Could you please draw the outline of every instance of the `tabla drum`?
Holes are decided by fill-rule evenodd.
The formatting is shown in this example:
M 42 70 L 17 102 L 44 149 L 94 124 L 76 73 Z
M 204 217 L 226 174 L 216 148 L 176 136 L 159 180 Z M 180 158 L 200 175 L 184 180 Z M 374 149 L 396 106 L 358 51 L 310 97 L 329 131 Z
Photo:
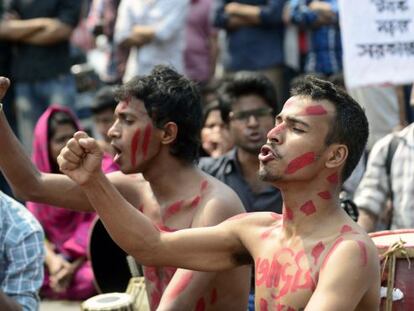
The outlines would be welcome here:
M 97 217 L 91 227 L 89 242 L 89 255 L 95 279 L 95 287 L 99 293 L 125 292 L 127 288 L 131 274 L 127 261 L 127 255 L 111 238 L 107 232 L 101 220 Z
M 372 233 L 370 235 L 380 254 L 382 270 L 382 281 L 381 286 L 385 297 L 381 299 L 381 310 L 388 311 L 388 310 L 399 311 L 410 311 L 414 310 L 414 259 L 414 229 L 404 229 L 400 230 L 383 231 Z M 385 293 L 388 292 L 388 298 Z
M 134 311 L 133 306 L 133 299 L 130 294 L 124 293 L 109 293 L 105 294 L 100 294 L 90 298 L 85 301 L 81 304 L 81 310 L 84 311 Z

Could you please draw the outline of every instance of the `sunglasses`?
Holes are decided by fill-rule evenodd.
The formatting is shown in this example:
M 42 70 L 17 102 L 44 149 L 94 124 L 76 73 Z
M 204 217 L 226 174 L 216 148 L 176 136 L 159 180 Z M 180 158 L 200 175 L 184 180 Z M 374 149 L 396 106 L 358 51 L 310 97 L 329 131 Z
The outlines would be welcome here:
M 256 118 L 267 117 L 271 117 L 273 112 L 273 108 L 260 108 L 258 109 L 250 110 L 235 112 L 230 112 L 229 116 L 230 120 L 236 120 L 245 121 L 249 120 L 250 117 L 253 116 Z

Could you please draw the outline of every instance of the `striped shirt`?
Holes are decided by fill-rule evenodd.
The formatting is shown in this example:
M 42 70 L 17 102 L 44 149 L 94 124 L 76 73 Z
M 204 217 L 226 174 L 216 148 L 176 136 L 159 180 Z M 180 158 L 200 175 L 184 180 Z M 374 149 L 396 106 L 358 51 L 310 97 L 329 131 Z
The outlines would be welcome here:
M 0 190 L 0 289 L 8 296 L 12 298 L 22 306 L 25 311 L 38 310 L 39 299 L 38 292 L 42 284 L 43 280 L 44 246 L 44 235 L 41 226 L 25 207 L 4 194 Z
M 375 144 L 370 153 L 365 174 L 355 194 L 355 202 L 360 209 L 366 210 L 377 216 L 379 216 L 384 208 L 387 199 L 390 193 L 390 185 L 386 171 L 386 160 L 390 143 L 394 134 L 398 137 L 399 141 L 392 160 L 390 174 L 393 199 L 393 212 L 391 229 L 410 228 L 414 228 L 414 123 L 397 133 L 388 135 L 381 139 Z

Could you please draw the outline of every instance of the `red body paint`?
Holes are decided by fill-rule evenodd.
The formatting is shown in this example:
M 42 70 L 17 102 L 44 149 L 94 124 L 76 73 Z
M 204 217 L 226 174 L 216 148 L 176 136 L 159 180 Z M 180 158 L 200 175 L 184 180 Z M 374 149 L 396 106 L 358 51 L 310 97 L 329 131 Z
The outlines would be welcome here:
M 197 196 L 191 201 L 190 206 L 192 208 L 194 208 L 198 206 L 201 200 L 201 196 L 199 195 Z
M 326 265 L 329 259 L 332 255 L 332 254 L 339 245 L 340 243 L 344 241 L 344 238 L 341 237 L 337 239 L 332 246 L 329 251 L 323 262 L 321 270 L 322 269 L 326 266 Z
M 286 174 L 292 174 L 301 169 L 309 165 L 315 161 L 316 156 L 314 152 L 308 152 L 291 161 L 288 165 L 287 169 L 285 171 Z
M 208 184 L 208 181 L 206 180 L 204 180 L 201 184 L 200 190 L 203 191 L 207 188 Z
M 314 259 L 314 264 L 317 265 L 317 263 L 321 254 L 325 249 L 324 243 L 320 242 L 312 249 L 311 254 Z
M 274 226 L 273 226 L 270 228 L 265 230 L 260 236 L 261 239 L 264 240 L 262 239 L 267 239 L 273 231 L 281 226 L 279 223 L 278 225 Z
M 195 310 L 198 311 L 204 311 L 206 307 L 206 305 L 205 301 L 203 297 L 201 297 L 197 302 Z
M 327 114 L 327 112 L 323 106 L 319 105 L 314 105 L 316 106 L 312 106 L 306 107 L 304 114 L 304 115 L 309 116 L 316 116 L 323 115 Z
M 151 123 L 148 123 L 144 131 L 144 136 L 142 149 L 143 151 L 143 157 L 145 158 L 147 157 L 148 149 L 152 132 L 152 127 Z
M 316 208 L 312 201 L 307 201 L 305 204 L 300 207 L 301 212 L 302 212 L 307 216 L 309 216 L 315 213 L 316 212 Z
M 327 180 L 332 184 L 338 184 L 339 178 L 338 174 L 336 172 L 331 175 L 327 177 Z
M 293 212 L 289 207 L 285 206 L 283 208 L 283 213 L 284 219 L 288 220 L 289 221 L 293 220 L 294 217 Z
M 138 146 L 140 138 L 140 129 L 137 129 L 137 130 L 134 135 L 131 142 L 131 165 L 134 166 L 136 165 L 137 159 L 136 160 L 137 154 Z
M 357 241 L 358 244 L 360 249 L 361 253 L 362 266 L 366 266 L 368 262 L 368 259 L 366 246 L 364 242 L 362 241 Z
M 268 304 L 267 300 L 266 300 L 262 298 L 260 300 L 260 311 L 268 311 Z
M 173 300 L 177 298 L 187 287 L 191 281 L 193 277 L 194 273 L 191 271 L 187 271 L 183 273 L 177 285 L 169 292 L 168 293 L 168 299 Z
M 210 304 L 213 305 L 217 302 L 217 289 L 215 288 L 213 288 L 211 292 L 210 299 Z
M 165 213 L 163 217 L 164 221 L 171 217 L 172 216 L 180 211 L 183 205 L 184 201 L 182 200 L 177 202 L 176 202 L 169 206 L 165 211 Z
M 276 126 L 271 130 L 272 134 L 279 134 L 288 127 L 286 125 L 285 123 L 282 123 Z
M 318 196 L 325 200 L 328 200 L 332 198 L 330 197 L 332 197 L 330 192 L 328 191 L 322 191 L 324 192 L 320 192 L 319 191 Z
M 347 233 L 352 231 L 352 227 L 348 225 L 344 225 L 341 229 L 340 233 L 342 234 Z

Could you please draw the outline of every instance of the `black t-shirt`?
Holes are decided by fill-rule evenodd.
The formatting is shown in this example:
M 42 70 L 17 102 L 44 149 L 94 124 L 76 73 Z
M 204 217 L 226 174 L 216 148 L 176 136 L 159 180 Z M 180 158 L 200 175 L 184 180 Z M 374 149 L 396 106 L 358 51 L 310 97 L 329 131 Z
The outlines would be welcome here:
M 70 67 L 70 50 L 69 41 L 64 41 L 59 43 L 45 46 L 40 46 L 25 44 L 16 44 L 13 49 L 12 74 L 15 79 L 20 82 L 29 82 L 55 78 L 60 75 L 69 73 Z M 21 19 L 28 19 L 44 17 L 60 19 L 60 21 L 73 27 L 77 26 L 80 16 L 81 0 L 11 0 L 10 6 L 10 10 L 14 11 L 19 15 Z

